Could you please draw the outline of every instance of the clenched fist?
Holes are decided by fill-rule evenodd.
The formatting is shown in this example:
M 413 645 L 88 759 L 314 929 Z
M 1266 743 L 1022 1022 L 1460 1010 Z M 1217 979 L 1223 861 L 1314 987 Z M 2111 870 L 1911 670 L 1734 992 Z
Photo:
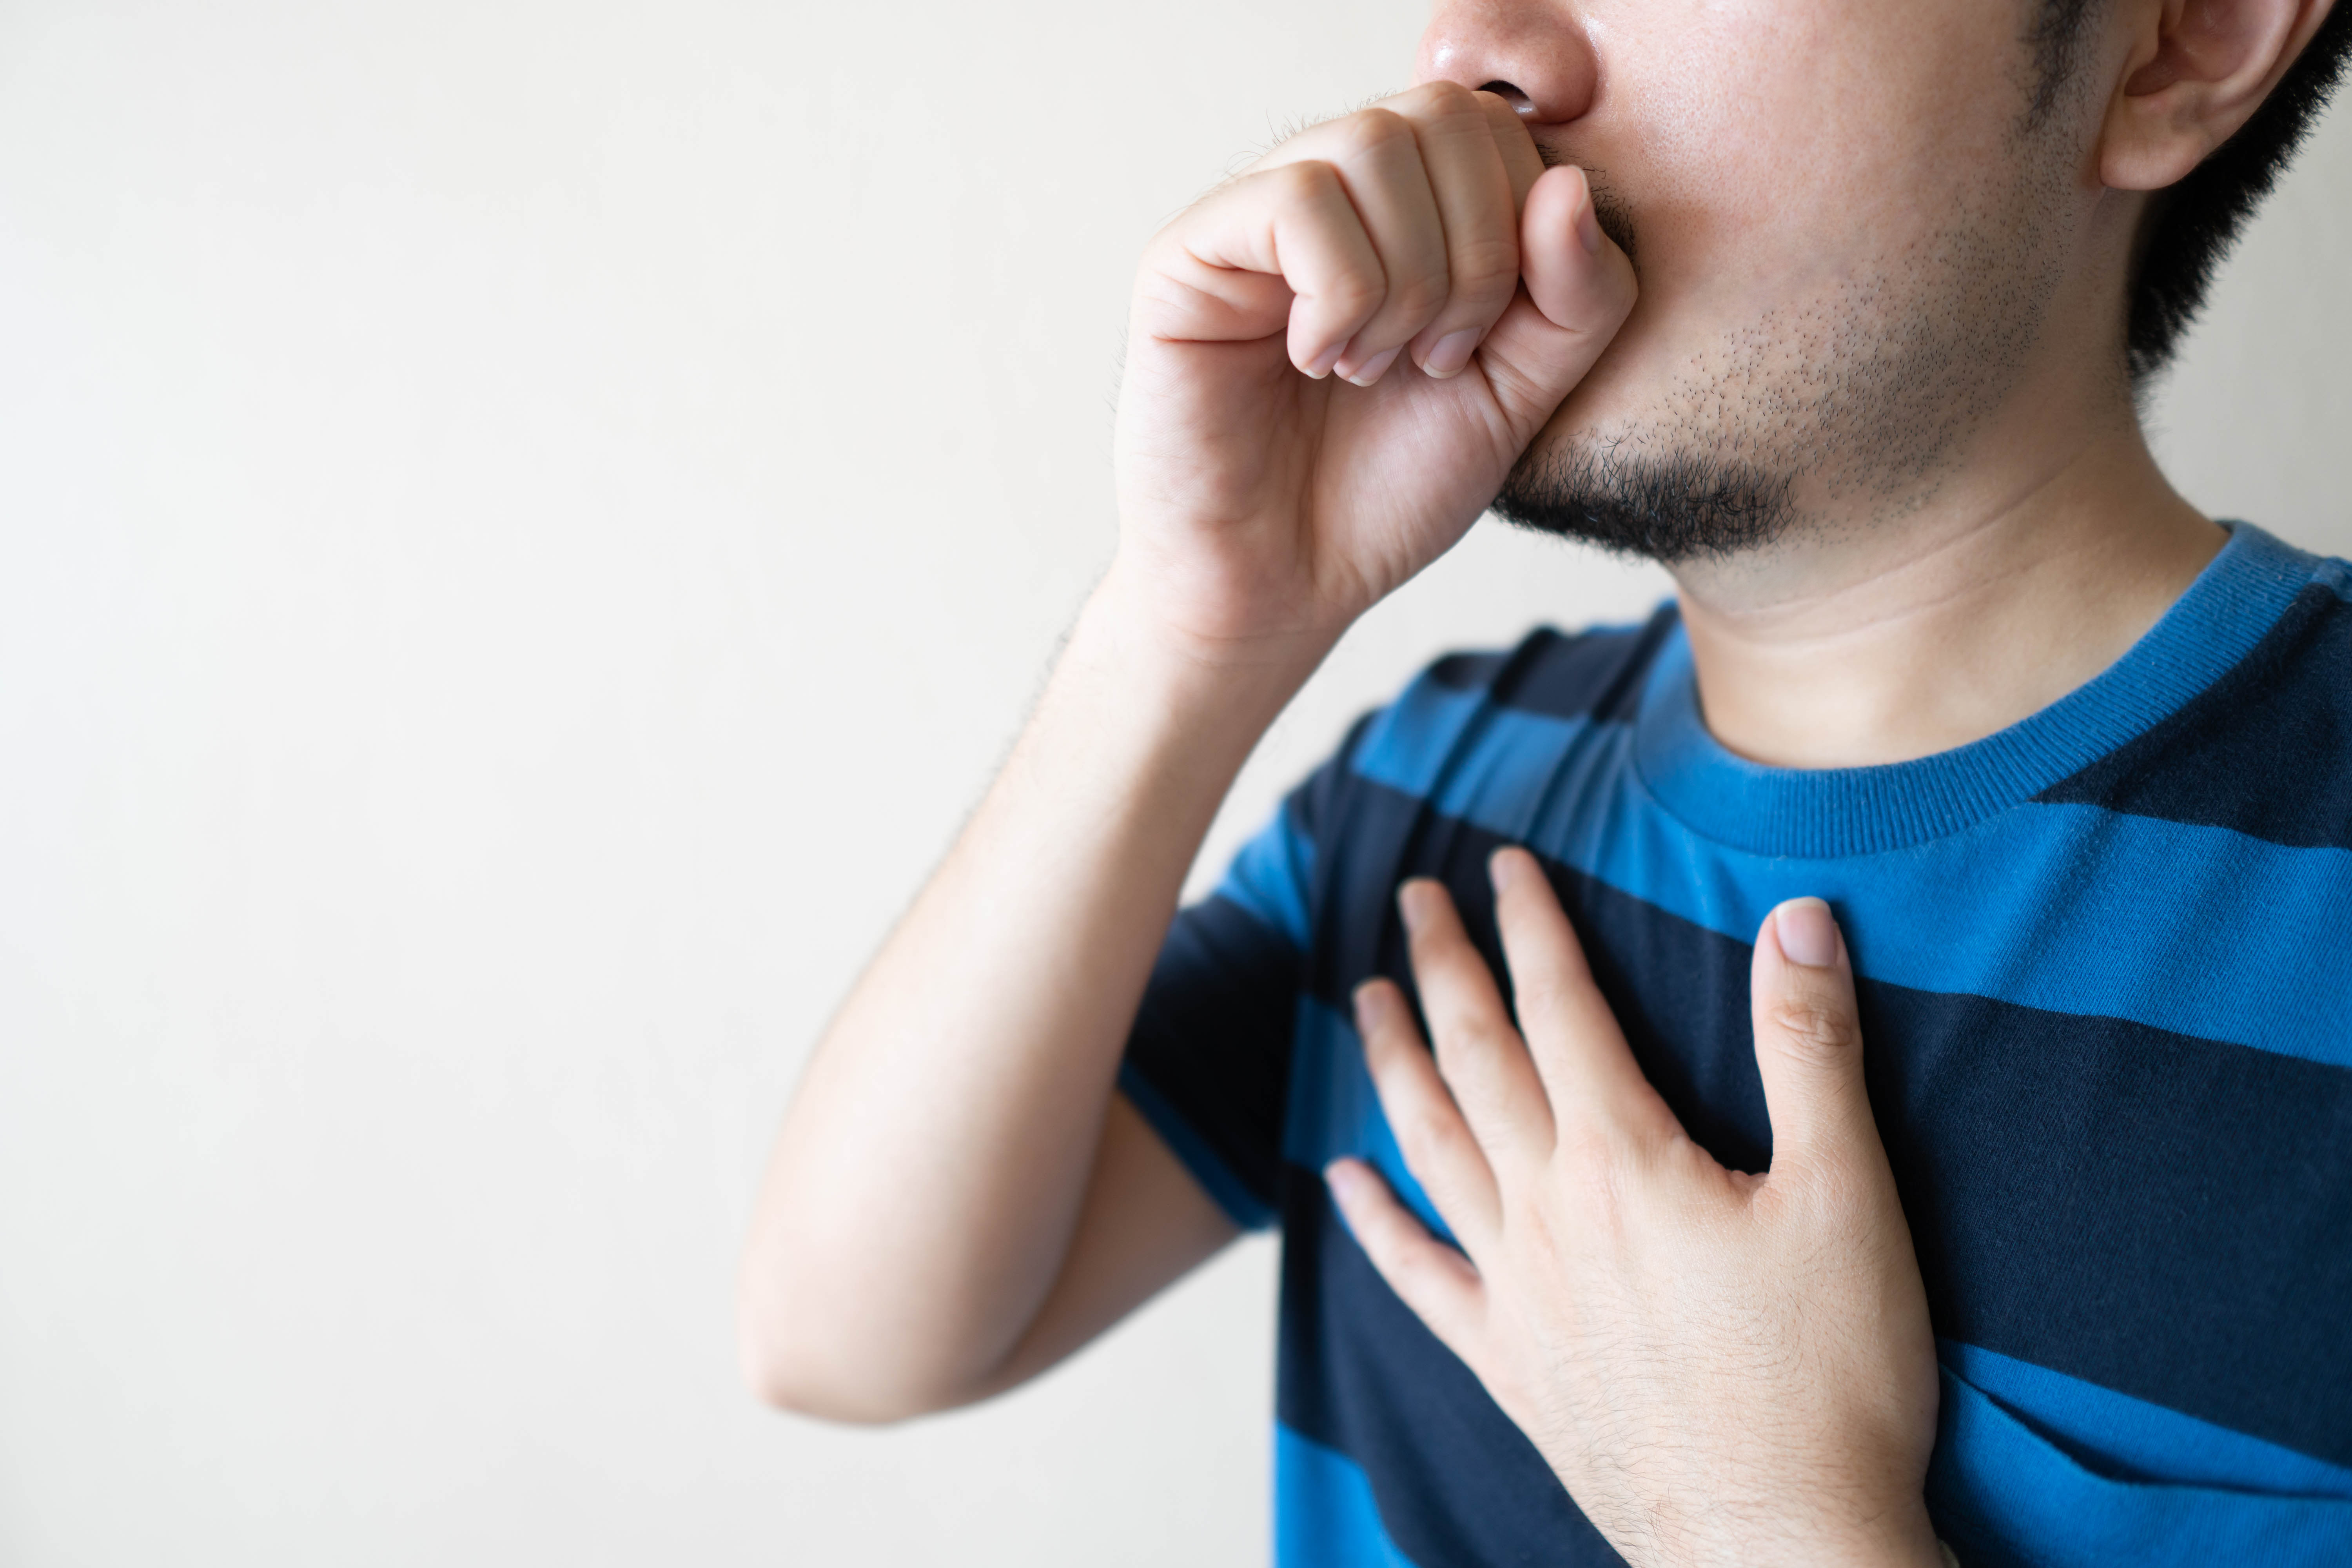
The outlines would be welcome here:
M 1298 135 L 1179 216 L 1150 242 L 1136 285 L 1116 440 L 1125 603 L 1193 657 L 1222 664 L 1312 664 L 1355 618 L 1459 540 L 1623 321 L 1636 294 L 1632 264 L 1598 226 L 1587 178 L 1575 167 L 1549 169 L 1511 107 L 1495 95 L 1435 81 Z

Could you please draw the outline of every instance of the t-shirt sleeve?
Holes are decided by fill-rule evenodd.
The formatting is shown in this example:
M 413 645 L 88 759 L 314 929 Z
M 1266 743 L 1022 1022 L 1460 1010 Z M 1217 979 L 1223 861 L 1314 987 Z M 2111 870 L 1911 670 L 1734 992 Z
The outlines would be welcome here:
M 1118 1076 L 1119 1088 L 1211 1196 L 1243 1228 L 1263 1228 L 1275 1219 L 1292 1039 L 1311 931 L 1318 841 L 1347 778 L 1346 761 L 1364 730 L 1360 722 L 1339 752 L 1286 798 L 1272 818 L 1237 854 L 1213 893 L 1176 915 L 1147 987 Z

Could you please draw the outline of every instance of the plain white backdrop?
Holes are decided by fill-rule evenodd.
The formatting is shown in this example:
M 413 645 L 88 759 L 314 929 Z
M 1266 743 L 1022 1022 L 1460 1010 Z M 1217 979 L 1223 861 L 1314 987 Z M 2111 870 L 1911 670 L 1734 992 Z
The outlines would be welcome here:
M 809 1041 L 988 778 L 1114 535 L 1108 451 L 1126 287 L 1147 235 L 1282 126 L 1404 85 L 1421 12 L 1405 0 L 830 7 L 700 0 L 0 5 L 0 1562 L 16 1568 L 312 1564 L 1244 1564 L 1265 1557 L 1274 1250 L 1246 1243 L 1044 1384 L 982 1409 L 892 1432 L 843 1432 L 757 1410 L 735 1376 L 729 1291 L 754 1173 Z M 2193 500 L 2328 552 L 2352 552 L 2341 474 L 2352 415 L 2352 111 L 2337 110 L 2253 232 L 2155 413 L 2161 452 Z M 1203 858 L 1217 861 L 1361 709 L 1439 648 L 1646 611 L 1664 577 L 1490 525 L 1364 624 L 1260 750 Z

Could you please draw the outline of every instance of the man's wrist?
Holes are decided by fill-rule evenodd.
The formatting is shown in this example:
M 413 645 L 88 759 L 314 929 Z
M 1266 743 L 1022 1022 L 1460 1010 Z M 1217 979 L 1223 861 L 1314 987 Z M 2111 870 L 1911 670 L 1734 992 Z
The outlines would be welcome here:
M 1670 1528 L 1653 1531 L 1645 1540 L 1612 1542 L 1639 1568 L 1714 1568 L 1717 1563 L 1743 1568 L 1952 1568 L 1952 1555 L 1937 1536 L 1921 1497 L 1897 1510 L 1865 1521 L 1833 1522 L 1816 1518 L 1810 1524 L 1785 1518 L 1774 1523 L 1759 1517 L 1741 1528 L 1718 1513 L 1712 1527 L 1680 1531 Z M 1726 1511 L 1735 1519 L 1741 1512 L 1735 1505 Z
M 1338 640 L 1338 633 L 1314 629 L 1240 633 L 1222 627 L 1207 631 L 1176 612 L 1150 569 L 1122 554 L 1097 584 L 1073 629 L 1065 659 L 1118 670 L 1119 683 L 1177 715 L 1205 721 L 1221 729 L 1237 726 L 1249 729 L 1251 744 L 1301 688 Z
M 1922 1499 L 1915 1499 L 1903 1510 L 1802 1554 L 1801 1561 L 1808 1564 L 1832 1565 L 1836 1568 L 1948 1568 L 1949 1554 L 1936 1534 Z

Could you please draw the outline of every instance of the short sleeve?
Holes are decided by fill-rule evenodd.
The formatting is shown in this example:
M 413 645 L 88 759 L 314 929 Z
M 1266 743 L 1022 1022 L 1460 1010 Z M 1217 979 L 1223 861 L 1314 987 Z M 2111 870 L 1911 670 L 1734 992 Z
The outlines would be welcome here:
M 1286 798 L 1272 818 L 1237 854 L 1213 893 L 1178 913 L 1160 952 L 1129 1037 L 1118 1080 L 1120 1089 L 1209 1194 L 1243 1228 L 1264 1228 L 1275 1220 L 1293 1034 L 1312 930 L 1318 834 L 1335 814 L 1335 795 L 1346 786 L 1346 760 L 1364 730 L 1360 722 L 1338 753 Z

